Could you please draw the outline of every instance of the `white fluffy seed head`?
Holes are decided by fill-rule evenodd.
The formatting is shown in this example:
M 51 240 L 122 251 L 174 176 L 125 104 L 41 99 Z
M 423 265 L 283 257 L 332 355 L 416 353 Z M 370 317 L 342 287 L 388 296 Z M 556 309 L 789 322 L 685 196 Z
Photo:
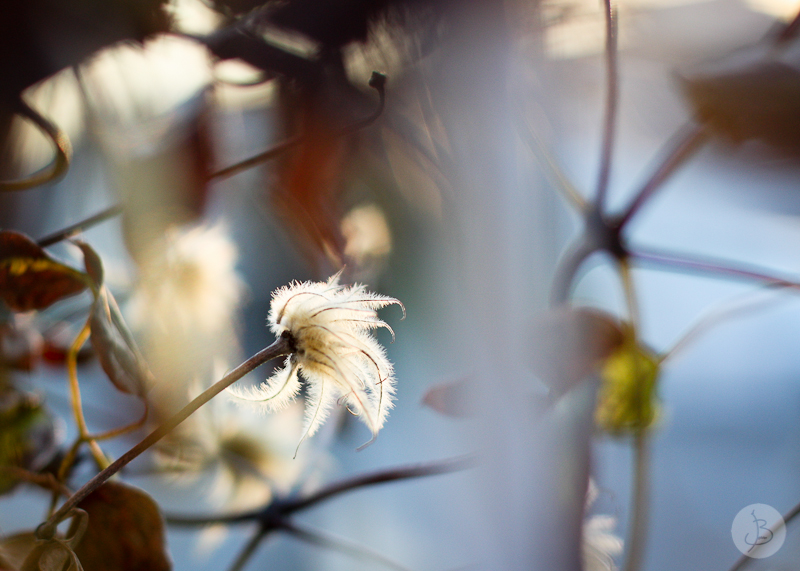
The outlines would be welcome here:
M 377 309 L 393 304 L 402 305 L 397 299 L 369 292 L 363 285 L 341 286 L 338 273 L 326 282 L 297 282 L 274 291 L 268 320 L 271 330 L 278 336 L 286 336 L 293 345 L 293 352 L 283 368 L 255 390 L 238 396 L 263 403 L 271 410 L 282 408 L 297 395 L 299 389 L 298 372 L 309 385 L 304 438 L 315 433 L 335 403 L 345 406 L 368 426 L 374 438 L 384 423 L 392 404 L 395 389 L 393 368 L 382 347 L 371 334 L 371 330 L 382 327 L 393 330 L 377 316 Z

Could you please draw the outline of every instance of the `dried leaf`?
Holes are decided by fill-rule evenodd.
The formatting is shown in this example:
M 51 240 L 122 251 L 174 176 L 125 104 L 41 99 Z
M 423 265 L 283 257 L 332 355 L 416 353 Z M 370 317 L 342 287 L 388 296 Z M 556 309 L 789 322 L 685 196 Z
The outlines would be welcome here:
M 650 426 L 655 419 L 657 410 L 657 398 L 656 394 L 657 380 L 660 368 L 657 358 L 647 349 L 636 343 L 629 327 L 625 334 L 625 340 L 613 354 L 606 360 L 602 372 L 602 384 L 599 392 L 595 418 L 599 427 L 613 434 L 634 433 Z
M 117 389 L 126 393 L 143 396 L 151 382 L 152 376 L 121 315 L 115 300 L 107 288 L 102 286 L 90 310 L 91 343 L 106 374 Z
M 0 466 L 20 468 L 31 470 L 41 469 L 57 452 L 57 438 L 54 422 L 37 396 L 10 388 L 0 392 Z M 12 490 L 19 482 L 12 474 L 0 470 L 0 494 L 4 494 Z
M 444 415 L 456 418 L 469 418 L 475 416 L 477 412 L 477 408 L 472 393 L 469 379 L 460 379 L 452 382 L 440 384 L 435 386 L 428 390 L 423 398 L 423 404 Z
M 532 334 L 534 342 L 532 353 L 532 365 L 537 375 L 546 382 L 556 394 L 563 394 L 578 382 L 597 370 L 605 359 L 622 343 L 623 334 L 613 317 L 598 310 L 587 308 L 557 308 L 546 313 L 535 323 Z
M 55 260 L 33 241 L 21 233 L 6 230 L 0 232 L 0 296 L 13 311 L 25 311 L 43 309 L 62 299 L 82 292 L 87 286 L 87 275 Z
M 33 549 L 36 542 L 35 532 L 31 531 L 19 533 L 0 540 L 0 571 L 16 571 L 22 566 L 27 556 Z
M 84 256 L 84 264 L 88 275 L 91 279 L 94 285 L 95 289 L 99 289 L 104 284 L 104 270 L 101 258 L 91 246 L 85 242 L 78 240 L 72 242 L 80 248 Z
M 83 242 L 75 241 L 83 252 L 87 273 L 92 280 L 95 299 L 90 310 L 91 344 L 106 374 L 117 389 L 125 393 L 144 396 L 152 377 L 111 293 L 103 284 L 104 271 L 101 259 L 92 247 Z
M 800 149 L 800 70 L 779 61 L 762 60 L 756 63 L 748 63 L 734 69 L 698 75 L 684 79 L 684 89 L 698 120 L 704 123 L 716 133 L 737 143 L 750 139 L 760 139 L 773 145 L 796 150 Z
M 79 507 L 89 513 L 89 526 L 75 551 L 86 571 L 166 571 L 172 567 L 165 546 L 164 520 L 157 505 L 151 497 L 139 489 L 117 482 L 107 482 L 80 503 Z

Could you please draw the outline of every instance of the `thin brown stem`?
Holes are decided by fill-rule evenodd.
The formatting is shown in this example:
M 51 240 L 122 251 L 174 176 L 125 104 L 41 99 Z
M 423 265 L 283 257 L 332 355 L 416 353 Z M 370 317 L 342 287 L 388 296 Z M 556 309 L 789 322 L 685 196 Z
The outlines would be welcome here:
M 606 99 L 601 152 L 601 160 L 595 202 L 597 208 L 602 212 L 605 201 L 609 184 L 614 141 L 618 99 L 618 33 L 617 10 L 612 0 L 604 0 L 606 27 L 606 44 L 605 48 L 606 62 Z
M 14 466 L 0 466 L 0 473 L 4 473 L 11 477 L 20 481 L 36 485 L 43 489 L 50 490 L 57 494 L 67 497 L 71 495 L 72 491 L 55 477 L 52 473 L 37 473 Z
M 52 516 L 37 529 L 37 538 L 48 539 L 53 537 L 57 525 L 78 504 L 126 465 L 168 434 L 199 408 L 225 389 L 248 373 L 266 362 L 289 353 L 290 349 L 288 341 L 283 336 L 268 347 L 257 353 L 228 373 L 219 381 L 206 390 L 110 465 L 96 475 L 71 496 Z
M 475 458 L 470 455 L 427 464 L 389 469 L 347 479 L 331 484 L 316 492 L 297 499 L 276 499 L 258 510 L 237 514 L 196 517 L 166 516 L 166 522 L 171 524 L 191 527 L 218 524 L 246 523 L 258 520 L 264 521 L 268 519 L 272 522 L 276 517 L 282 521 L 284 517 L 311 507 L 340 494 L 360 488 L 377 484 L 454 472 L 471 467 L 475 464 Z
M 88 218 L 52 234 L 46 236 L 37 241 L 37 244 L 42 247 L 47 247 L 64 240 L 72 237 L 95 225 L 122 214 L 123 210 L 122 205 L 114 205 Z
M 270 530 L 260 527 L 257 531 L 248 541 L 231 566 L 229 571 L 241 571 L 253 555 L 263 539 L 266 537 Z
M 210 180 L 227 178 L 275 158 L 304 142 L 306 137 L 302 135 L 296 135 L 286 141 L 276 145 L 266 151 L 235 164 L 224 168 L 209 175 Z M 369 85 L 378 91 L 380 100 L 377 109 L 368 117 L 345 127 L 339 132 L 340 136 L 346 135 L 371 125 L 382 114 L 385 107 L 385 76 L 374 71 Z
M 707 138 L 707 134 L 702 127 L 694 124 L 688 124 L 670 138 L 666 146 L 667 150 L 665 157 L 650 178 L 641 189 L 620 220 L 619 225 L 623 226 L 627 224 L 639 210 L 669 178 L 679 166 L 700 148 Z
M 475 459 L 473 455 L 468 455 L 440 462 L 387 470 L 355 477 L 330 485 L 304 498 L 298 500 L 287 502 L 284 513 L 294 513 L 306 509 L 342 493 L 360 488 L 377 484 L 447 473 L 462 470 L 475 465 Z
M 87 435 L 86 439 L 92 441 L 102 441 L 118 437 L 132 432 L 144 426 L 149 413 L 149 407 L 147 399 L 143 399 L 144 409 L 141 417 L 132 423 L 119 428 L 111 429 L 107 431 L 99 433 Z
M 408 567 L 402 565 L 378 552 L 340 537 L 334 536 L 325 532 L 287 521 L 279 528 L 302 540 L 328 549 L 342 552 L 362 560 L 368 560 L 395 571 L 410 571 Z

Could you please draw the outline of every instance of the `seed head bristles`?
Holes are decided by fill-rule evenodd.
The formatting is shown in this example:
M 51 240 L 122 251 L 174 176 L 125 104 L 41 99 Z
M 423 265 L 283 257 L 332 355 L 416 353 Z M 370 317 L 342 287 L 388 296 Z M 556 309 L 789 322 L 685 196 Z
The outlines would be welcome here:
M 300 375 L 308 385 L 304 434 L 299 443 L 313 435 L 328 415 L 335 402 L 363 420 L 372 433 L 372 439 L 359 449 L 374 441 L 391 408 L 395 390 L 393 368 L 386 356 L 384 349 L 371 334 L 371 329 L 386 328 L 395 337 L 393 329 L 377 316 L 377 310 L 388 305 L 400 305 L 405 318 L 405 308 L 397 299 L 369 292 L 361 285 L 344 286 L 339 284 L 340 271 L 326 282 L 295 282 L 273 292 L 268 322 L 273 333 L 288 338 L 294 349 L 284 366 L 258 387 L 253 389 L 233 391 L 239 398 L 263 403 L 268 411 L 281 409 L 296 397 L 300 389 Z

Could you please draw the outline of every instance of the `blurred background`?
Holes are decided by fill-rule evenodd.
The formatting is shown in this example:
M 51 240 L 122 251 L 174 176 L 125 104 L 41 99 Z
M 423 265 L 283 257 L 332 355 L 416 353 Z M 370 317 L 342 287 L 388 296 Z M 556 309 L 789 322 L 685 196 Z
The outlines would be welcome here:
M 603 4 L 593 1 L 292 1 L 274 5 L 244 0 L 86 3 L 74 7 L 38 0 L 29 8 L 6 8 L 1 60 L 7 79 L 2 96 L 3 180 L 23 179 L 50 163 L 54 145 L 15 107 L 17 95 L 69 137 L 73 157 L 64 178 L 28 189 L 0 193 L 0 228 L 21 231 L 36 240 L 119 204 L 121 212 L 80 235 L 101 254 L 112 290 L 157 380 L 149 393 L 152 426 L 240 361 L 272 342 L 266 323 L 271 291 L 294 280 L 324 280 L 344 266 L 343 279 L 400 299 L 408 311 L 381 310 L 398 337 L 379 332 L 397 372 L 397 403 L 376 442 L 357 453 L 369 434 L 352 416 L 340 411 L 292 457 L 301 433 L 302 405 L 271 416 L 215 399 L 154 453 L 132 464 L 122 477 L 151 494 L 168 515 L 230 513 L 262 505 L 275 495 L 310 490 L 335 479 L 393 466 L 477 454 L 473 470 L 357 490 L 300 515 L 297 521 L 363 546 L 413 570 L 578 568 L 581 564 L 580 530 L 592 515 L 609 515 L 605 569 L 624 564 L 616 544 L 631 533 L 632 440 L 591 430 L 595 385 L 586 380 L 559 397 L 532 361 L 545 336 L 537 326 L 549 305 L 551 282 L 565 247 L 581 232 L 582 220 L 554 186 L 548 159 L 585 197 L 592 197 L 600 163 L 605 82 Z M 729 569 L 740 555 L 731 539 L 732 518 L 746 505 L 765 502 L 784 514 L 800 500 L 799 360 L 800 299 L 788 290 L 644 264 L 633 267 L 641 341 L 657 353 L 668 351 L 699 319 L 732 305 L 745 308 L 698 335 L 665 361 L 658 381 L 659 412 L 651 433 L 648 521 L 642 569 Z M 693 77 L 771 57 L 763 40 L 796 15 L 798 3 L 779 0 L 626 0 L 618 3 L 620 95 L 607 209 L 620 213 L 653 172 L 667 140 L 699 112 L 698 96 L 686 96 Z M 625 231 L 630 248 L 649 248 L 765 269 L 788 280 L 800 273 L 800 166 L 796 145 L 775 145 L 769 134 L 733 136 L 724 127 L 664 185 Z M 43 451 L 39 469 L 76 438 L 62 356 L 81 327 L 91 300 L 86 292 L 34 315 L 5 315 L 4 354 L 29 356 L 26 367 L 4 373 L 16 389 L 37 395 L 53 414 L 35 448 Z M 227 569 L 253 532 L 252 525 L 168 528 L 167 541 L 175 569 Z M 276 534 L 260 546 L 247 569 L 377 569 L 381 564 Z M 87 422 L 97 432 L 135 421 L 143 410 L 138 399 L 115 391 L 88 353 L 78 366 Z M 614 265 L 600 255 L 588 259 L 573 290 L 573 301 L 627 320 L 623 291 Z M 0 535 L 35 528 L 46 513 L 49 495 L 20 485 L 0 498 Z M 750 562 L 750 568 L 795 569 L 798 559 L 793 526 L 779 555 Z M 797 136 L 794 112 L 800 93 L 793 75 L 785 92 L 789 138 Z M 288 148 L 272 159 L 238 170 L 223 170 L 288 140 Z M 73 267 L 83 267 L 79 249 L 64 241 L 48 250 Z M 373 70 L 387 75 L 385 109 L 368 83 Z M 102 445 L 115 458 L 137 439 L 125 436 Z M 596 498 L 584 515 L 586 469 L 596 485 Z M 72 475 L 77 484 L 93 473 L 88 457 Z M 269 375 L 268 364 L 241 382 L 258 384 Z M 791 45 L 782 62 L 800 65 Z

